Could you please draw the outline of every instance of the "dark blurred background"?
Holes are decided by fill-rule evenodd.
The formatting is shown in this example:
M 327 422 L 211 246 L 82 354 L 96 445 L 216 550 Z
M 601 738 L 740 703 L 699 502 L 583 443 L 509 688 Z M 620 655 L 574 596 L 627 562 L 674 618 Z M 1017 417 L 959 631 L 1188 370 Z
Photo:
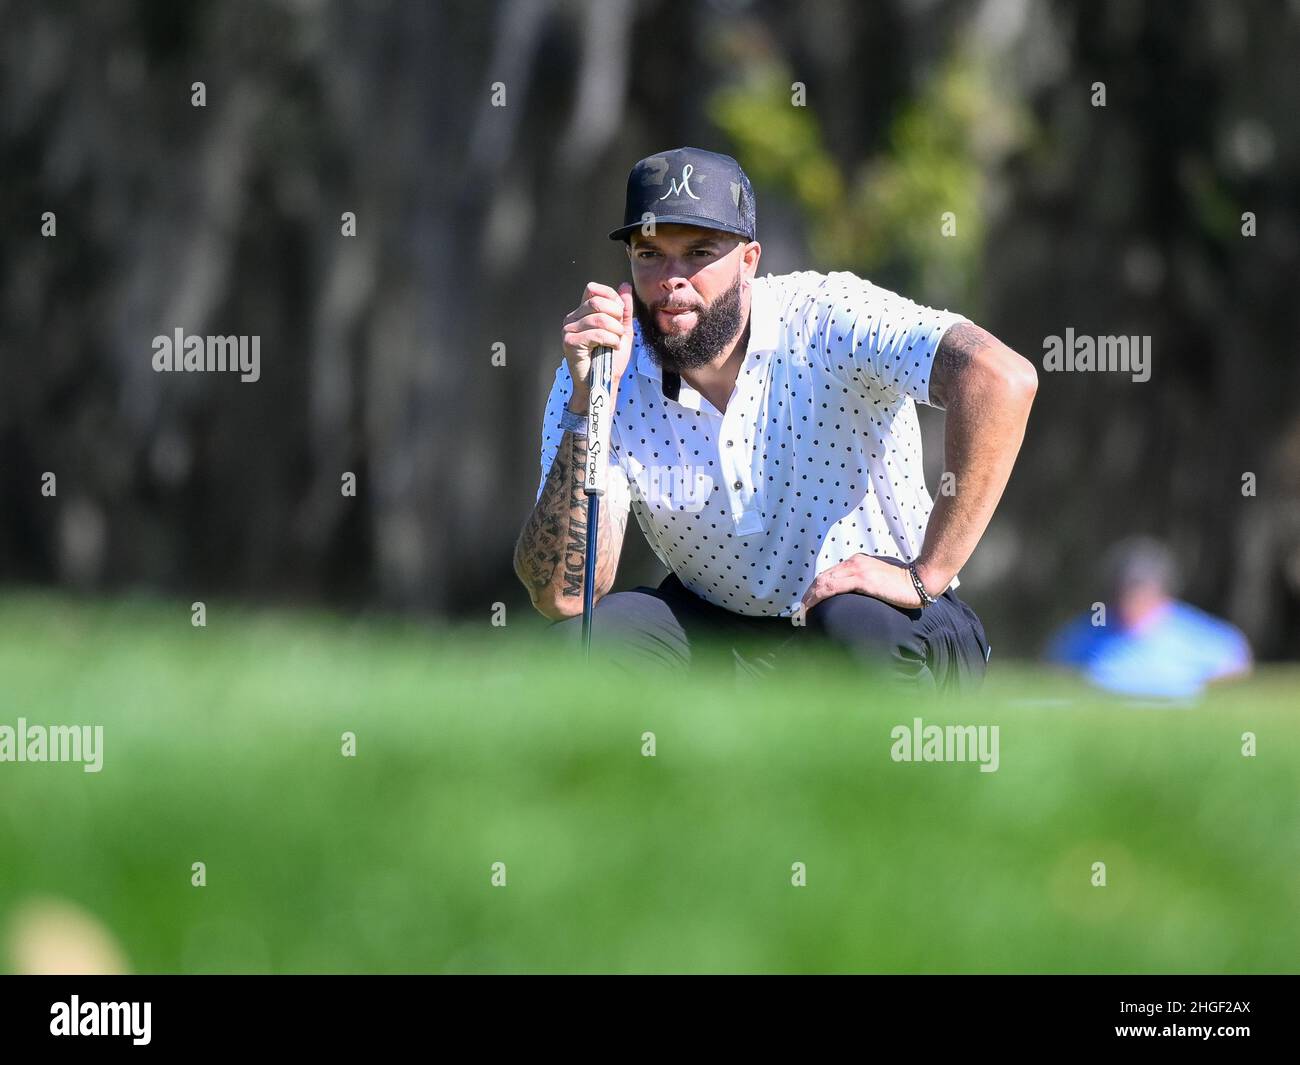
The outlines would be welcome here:
M 1036 653 L 1049 626 L 1101 598 L 1093 563 L 1126 533 L 1153 533 L 1172 545 L 1184 570 L 1184 597 L 1241 625 L 1262 657 L 1295 657 L 1300 649 L 1299 166 L 1300 3 L 813 0 L 809 3 L 516 0 L 497 2 L 0 2 L 0 579 L 112 595 L 135 592 L 400 611 L 482 621 L 503 601 L 512 622 L 534 617 L 511 569 L 511 547 L 535 496 L 542 405 L 560 357 L 559 325 L 590 279 L 615 284 L 627 274 L 624 253 L 604 235 L 619 220 L 629 166 L 657 150 L 689 144 L 735 154 L 757 188 L 761 272 L 849 269 L 919 301 L 964 312 L 1041 366 L 1047 335 L 1150 335 L 1153 376 L 1046 372 L 1011 488 L 962 581 L 998 652 Z M 186 333 L 261 336 L 261 379 L 152 371 L 153 336 Z M 629 536 L 617 587 L 657 581 L 659 568 L 638 534 Z M 932 492 L 941 467 L 941 418 L 923 409 Z M 340 493 L 343 473 L 356 473 L 356 497 Z M 41 495 L 45 472 L 57 474 L 57 496 Z M 941 235 L 942 213 L 954 212 L 957 235 Z M 355 212 L 355 237 L 341 233 L 343 212 Z

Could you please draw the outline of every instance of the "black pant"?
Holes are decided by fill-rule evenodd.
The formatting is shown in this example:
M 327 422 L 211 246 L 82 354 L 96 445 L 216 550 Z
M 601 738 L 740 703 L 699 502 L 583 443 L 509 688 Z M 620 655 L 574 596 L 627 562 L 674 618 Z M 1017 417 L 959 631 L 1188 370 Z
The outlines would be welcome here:
M 859 593 L 839 594 L 822 601 L 808 611 L 802 627 L 786 617 L 755 618 L 732 613 L 693 594 L 671 573 L 657 589 L 644 586 L 607 595 L 597 603 L 593 613 L 592 653 L 635 673 L 658 666 L 681 671 L 706 661 L 730 658 L 744 672 L 761 675 L 797 658 L 801 648 L 842 651 L 862 666 L 877 670 L 887 678 L 925 689 L 948 692 L 978 687 L 985 673 L 990 648 L 979 617 L 950 589 L 928 608 L 907 610 Z M 550 629 L 561 639 L 580 644 L 581 616 L 555 623 Z

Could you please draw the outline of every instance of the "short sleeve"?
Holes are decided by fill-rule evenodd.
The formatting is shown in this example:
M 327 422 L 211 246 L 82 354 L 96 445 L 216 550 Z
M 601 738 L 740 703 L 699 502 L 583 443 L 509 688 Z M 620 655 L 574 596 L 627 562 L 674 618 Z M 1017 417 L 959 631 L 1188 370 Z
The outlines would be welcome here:
M 566 360 L 561 359 L 548 400 L 542 426 L 540 464 L 540 476 L 535 502 L 539 501 L 549 473 L 558 453 L 563 434 L 559 424 L 561 415 L 572 393 L 572 381 Z M 618 456 L 618 448 L 611 443 L 611 453 L 614 460 L 608 464 L 605 504 L 613 514 L 624 518 L 630 507 L 631 498 L 627 475 Z
M 1213 680 L 1239 673 L 1251 668 L 1252 658 L 1249 643 L 1243 633 L 1233 625 L 1206 614 L 1201 616 L 1205 634 L 1193 642 L 1194 653 L 1199 652 L 1203 658 L 1206 679 Z
M 844 270 L 828 272 L 818 295 L 819 314 L 824 320 L 825 338 L 824 350 L 832 373 L 869 398 L 883 389 L 928 404 L 930 375 L 935 353 L 946 330 L 955 323 L 969 321 L 960 314 L 921 305 Z

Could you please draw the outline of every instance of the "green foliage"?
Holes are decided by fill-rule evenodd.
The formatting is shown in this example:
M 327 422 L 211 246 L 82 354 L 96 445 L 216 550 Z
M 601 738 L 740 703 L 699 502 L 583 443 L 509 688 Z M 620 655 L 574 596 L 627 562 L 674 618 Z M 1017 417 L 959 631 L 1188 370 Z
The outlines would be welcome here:
M 823 142 L 813 99 L 805 106 L 792 106 L 789 72 L 777 62 L 767 63 L 713 94 L 708 112 L 713 121 L 733 142 L 759 192 L 773 192 L 796 204 L 808 222 L 809 252 L 817 270 L 847 269 L 868 277 L 887 277 L 894 283 L 923 293 L 926 300 L 971 308 L 979 299 L 979 268 L 986 232 L 991 167 L 1028 138 L 1031 129 L 1024 110 L 997 92 L 986 60 L 961 52 L 948 60 L 914 97 L 900 106 L 882 146 L 865 146 L 866 157 L 851 175 L 830 155 Z M 944 215 L 953 215 L 945 234 Z
M 720 89 L 708 101 L 709 118 L 736 144 L 740 159 L 755 186 L 777 192 L 798 205 L 807 215 L 810 224 L 820 227 L 830 225 L 845 202 L 844 181 L 839 166 L 825 149 L 813 107 L 791 105 L 791 81 L 785 68 L 773 67 L 749 77 L 745 82 Z

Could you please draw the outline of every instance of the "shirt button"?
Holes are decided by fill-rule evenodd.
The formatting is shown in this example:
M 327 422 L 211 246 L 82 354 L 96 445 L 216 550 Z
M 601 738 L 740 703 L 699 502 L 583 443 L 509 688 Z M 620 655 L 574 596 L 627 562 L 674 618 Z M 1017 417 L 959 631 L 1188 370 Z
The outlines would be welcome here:
M 732 447 L 733 445 L 733 441 L 728 439 L 725 443 L 726 448 L 727 447 Z
M 742 490 L 742 482 L 738 480 L 733 485 L 733 489 L 737 491 Z

